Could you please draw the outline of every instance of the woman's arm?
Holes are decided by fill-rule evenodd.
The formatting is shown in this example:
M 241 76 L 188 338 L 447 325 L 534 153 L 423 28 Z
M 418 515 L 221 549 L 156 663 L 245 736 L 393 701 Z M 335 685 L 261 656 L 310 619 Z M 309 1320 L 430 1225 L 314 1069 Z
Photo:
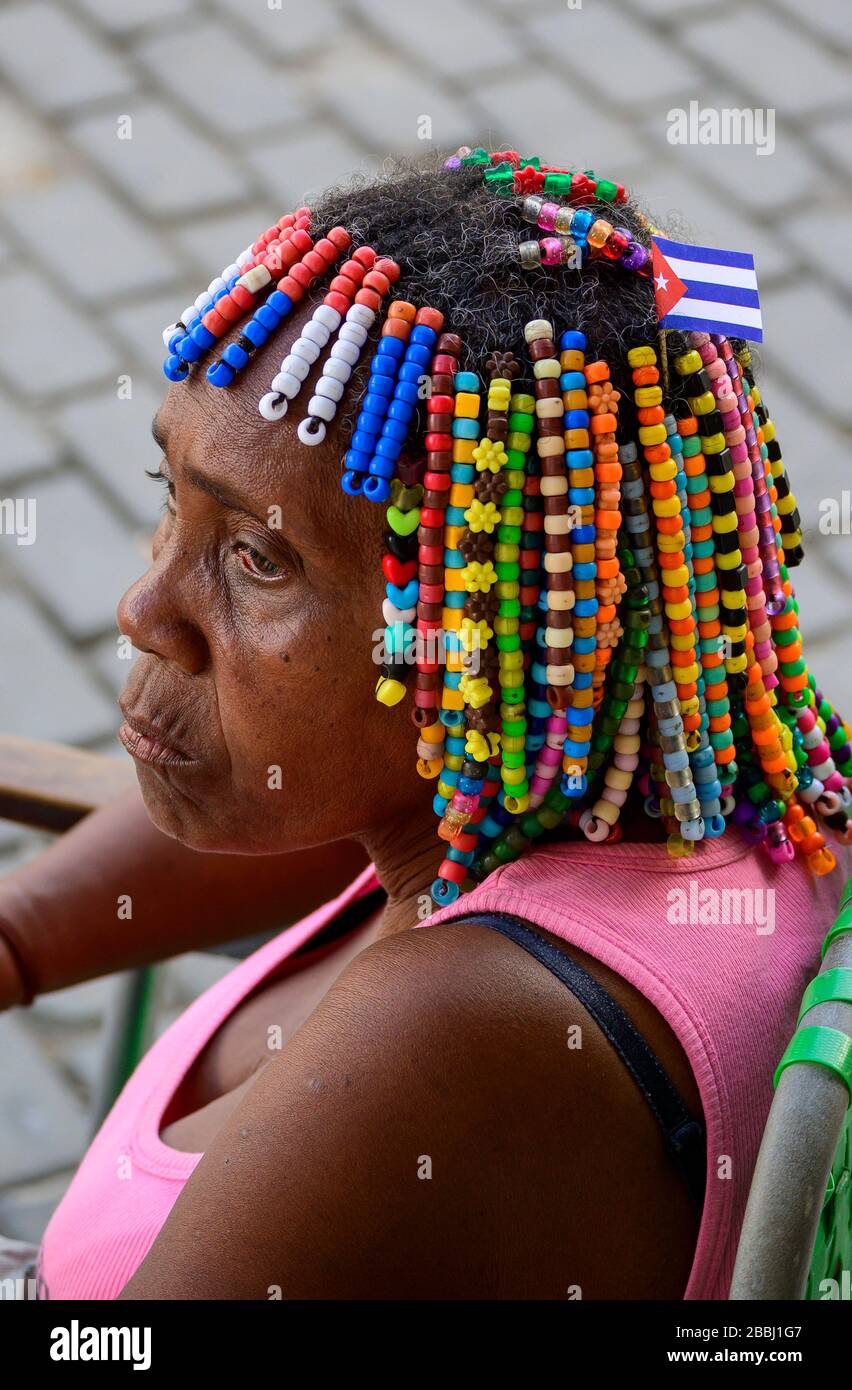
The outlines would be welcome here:
M 23 991 L 14 956 L 3 942 L 3 927 L 12 937 L 40 994 L 115 971 L 145 964 L 293 922 L 340 891 L 367 863 L 364 851 L 348 840 L 299 853 L 264 856 L 219 855 L 192 851 L 154 828 L 136 789 L 111 804 L 92 813 L 48 849 L 0 882 L 0 1009 L 22 1001 Z

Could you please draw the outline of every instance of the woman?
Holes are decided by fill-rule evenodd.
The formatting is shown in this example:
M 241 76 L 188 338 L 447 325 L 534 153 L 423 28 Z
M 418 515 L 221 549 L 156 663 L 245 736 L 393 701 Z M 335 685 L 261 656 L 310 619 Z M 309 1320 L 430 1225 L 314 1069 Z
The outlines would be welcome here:
M 235 934 L 230 913 L 244 900 L 243 931 L 315 907 L 198 999 L 143 1059 L 87 1153 L 42 1242 L 39 1273 L 48 1298 L 724 1298 L 773 1076 L 841 883 L 825 840 L 808 817 L 821 814 L 845 855 L 849 732 L 808 682 L 787 568 L 800 557 L 795 502 L 743 347 L 703 333 L 659 341 L 648 269 L 649 224 L 617 183 L 466 149 L 443 167 L 394 170 L 376 183 L 335 192 L 268 229 L 166 333 L 169 388 L 156 420 L 167 499 L 150 569 L 120 601 L 119 626 L 141 652 L 120 701 L 151 830 L 127 804 L 109 832 L 102 812 L 6 890 L 6 999 Z M 71 934 L 97 862 L 102 904 L 131 895 L 133 929 L 105 944 L 106 921 Z M 44 903 L 61 875 L 65 926 L 48 963 Z M 371 862 L 343 891 L 355 840 Z

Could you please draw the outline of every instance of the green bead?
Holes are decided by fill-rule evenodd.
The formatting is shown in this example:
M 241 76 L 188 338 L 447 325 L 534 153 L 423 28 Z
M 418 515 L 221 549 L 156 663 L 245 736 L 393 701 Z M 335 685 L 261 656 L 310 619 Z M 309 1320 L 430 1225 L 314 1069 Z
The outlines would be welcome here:
M 519 855 L 523 853 L 528 847 L 529 843 L 529 837 L 525 836 L 519 825 L 512 825 L 505 833 L 506 844 Z
M 596 196 L 600 201 L 607 202 L 611 202 L 615 199 L 618 190 L 616 184 L 609 180 L 603 179 L 597 181 L 596 190 Z
M 517 618 L 520 614 L 521 607 L 519 599 L 503 599 L 499 602 L 498 609 L 498 616 Z
M 525 718 L 502 721 L 502 734 L 506 737 L 520 737 L 524 735 L 527 728 L 527 724 Z
M 523 750 L 512 752 L 503 750 L 501 755 L 502 765 L 510 769 L 516 769 L 525 765 L 525 756 Z
M 517 852 L 513 851 L 512 847 L 506 844 L 505 839 L 501 837 L 494 844 L 491 851 L 498 864 L 503 864 L 511 862 L 518 857 Z
M 534 420 L 533 416 L 517 412 L 511 412 L 508 418 L 508 428 L 509 432 L 525 434 L 531 434 Z
M 543 804 L 552 810 L 556 811 L 560 814 L 563 814 L 570 804 L 570 800 L 559 790 L 558 785 L 551 788 L 545 796 Z
M 497 529 L 497 538 L 499 542 L 507 544 L 519 544 L 522 533 L 522 528 L 518 526 L 500 524 Z
M 519 823 L 523 834 L 530 840 L 537 838 L 543 833 L 546 827 L 541 821 L 538 812 L 529 812 L 524 815 Z

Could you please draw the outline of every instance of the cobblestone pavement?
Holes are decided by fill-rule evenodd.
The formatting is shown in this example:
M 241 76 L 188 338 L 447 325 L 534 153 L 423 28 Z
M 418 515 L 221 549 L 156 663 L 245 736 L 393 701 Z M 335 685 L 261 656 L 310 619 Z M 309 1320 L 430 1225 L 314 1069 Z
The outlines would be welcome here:
M 641 190 L 660 221 L 679 215 L 698 241 L 755 252 L 767 335 L 762 378 L 805 521 L 807 558 L 796 579 L 813 668 L 828 690 L 843 692 L 845 670 L 838 636 L 849 617 L 852 541 L 819 533 L 820 500 L 842 497 L 852 416 L 849 340 L 852 306 L 848 268 L 852 203 L 852 35 L 847 0 L 718 0 L 711 8 L 690 0 L 431 0 L 425 9 L 402 0 L 312 0 L 309 5 L 253 0 L 0 0 L 0 496 L 37 499 L 40 545 L 22 546 L 0 536 L 0 730 L 118 753 L 114 696 L 124 679 L 113 620 L 116 598 L 141 569 L 158 499 L 142 472 L 157 461 L 147 428 L 162 384 L 160 330 L 261 225 L 355 166 L 374 167 L 389 150 L 422 151 L 424 128 L 441 147 L 488 140 L 598 168 Z M 113 981 L 73 989 L 0 1021 L 1 1055 L 16 1062 L 0 1069 L 0 1231 L 36 1236 L 87 1139 L 87 1110 L 99 1064 L 99 1029 Z M 671 145 L 667 114 L 694 101 L 702 108 L 775 108 L 775 151 L 769 156 L 744 146 Z M 189 957 L 168 968 L 163 1021 L 223 968 L 220 957 Z M 0 824 L 0 872 L 43 843 Z M 117 136 L 129 116 L 132 139 Z

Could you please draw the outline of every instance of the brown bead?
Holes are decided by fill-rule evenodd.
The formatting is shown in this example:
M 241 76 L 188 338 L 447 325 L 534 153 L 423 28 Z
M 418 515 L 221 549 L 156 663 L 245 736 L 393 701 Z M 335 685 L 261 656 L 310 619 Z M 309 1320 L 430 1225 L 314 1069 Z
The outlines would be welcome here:
M 420 545 L 427 546 L 443 546 L 444 542 L 443 528 L 419 526 L 417 533 L 417 538 Z
M 420 582 L 426 584 L 443 584 L 444 576 L 444 566 L 422 565 L 418 566 L 418 577 Z
M 555 629 L 571 629 L 573 626 L 573 616 L 570 611 L 552 610 L 548 609 L 547 616 L 547 625 Z
M 551 340 L 544 338 L 539 338 L 529 345 L 529 357 L 532 362 L 536 362 L 545 358 L 550 358 L 555 357 L 556 353 L 555 345 Z
M 429 470 L 439 472 L 450 472 L 452 464 L 452 455 L 451 451 L 430 451 L 427 455 Z
M 555 592 L 569 592 L 573 590 L 573 577 L 570 571 L 557 573 L 548 574 L 546 588 Z
M 568 687 L 560 687 L 548 686 L 546 690 L 546 697 L 549 704 L 554 711 L 562 711 L 567 709 L 569 703 L 570 691 Z M 553 665 L 557 664 L 548 656 L 548 662 Z
M 445 333 L 440 335 L 437 345 L 437 353 L 445 353 L 458 358 L 462 349 L 462 340 L 458 335 L 451 333 Z
M 443 613 L 443 605 L 440 603 L 418 604 L 417 615 L 421 620 L 434 622 L 441 620 Z
M 536 389 L 536 396 L 540 399 L 550 399 L 562 396 L 562 392 L 557 378 L 545 378 L 537 382 Z
M 453 377 L 448 374 L 440 373 L 435 373 L 431 379 L 431 387 L 433 395 L 454 395 L 454 382 Z

